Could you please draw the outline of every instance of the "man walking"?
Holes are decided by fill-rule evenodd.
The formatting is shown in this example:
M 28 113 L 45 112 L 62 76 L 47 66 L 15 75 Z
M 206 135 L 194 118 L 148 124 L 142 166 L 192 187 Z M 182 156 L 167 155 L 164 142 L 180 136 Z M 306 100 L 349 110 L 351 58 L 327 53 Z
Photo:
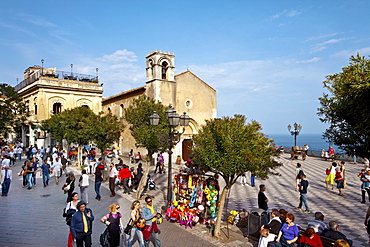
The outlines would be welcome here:
M 86 208 L 86 203 L 83 201 L 79 201 L 76 207 L 78 211 L 77 212 L 73 214 L 71 221 L 71 231 L 73 235 L 76 240 L 76 243 L 77 247 L 83 247 L 83 243 L 85 243 L 85 247 L 90 247 L 92 244 L 91 238 L 92 230 L 92 223 L 94 219 L 94 217 L 91 209 Z
M 258 194 L 258 208 L 265 210 L 265 211 L 268 210 L 268 206 L 267 204 L 268 200 L 265 194 L 264 193 L 266 190 L 266 188 L 264 184 L 262 184 L 259 186 L 260 190 Z
M 301 210 L 302 206 L 303 202 L 304 203 L 306 210 L 303 212 L 308 213 L 310 213 L 310 210 L 307 201 L 307 196 L 306 198 L 307 193 L 307 189 L 309 184 L 306 178 L 306 175 L 304 174 L 301 175 L 301 180 L 299 188 L 300 196 L 300 202 L 298 207 L 296 207 L 296 210 Z
M 41 172 L 39 173 L 42 173 L 43 182 L 44 188 L 49 185 L 48 184 L 50 179 L 50 174 L 51 168 L 50 164 L 48 164 L 47 160 L 44 160 L 44 164 L 41 167 Z
M 158 240 L 159 230 L 156 222 L 157 218 L 160 218 L 160 214 L 157 213 L 157 209 L 156 206 L 153 206 L 152 198 L 149 196 L 145 198 L 145 201 L 147 205 L 142 209 L 143 217 L 146 221 L 146 225 L 143 231 L 144 241 L 144 243 L 145 247 L 149 247 L 149 241 L 151 235 L 155 241 L 154 243 L 155 247 L 160 247 L 161 243 L 159 239 Z
M 118 175 L 118 172 L 113 163 L 110 164 L 109 179 L 109 186 L 111 193 L 110 197 L 114 197 L 116 195 L 115 190 L 115 182 Z
M 0 196 L 8 196 L 8 192 L 9 192 L 10 185 L 12 178 L 12 170 L 9 170 L 9 166 L 4 166 L 4 170 L 1 170 L 0 177 L 0 184 L 2 184 L 2 195 Z

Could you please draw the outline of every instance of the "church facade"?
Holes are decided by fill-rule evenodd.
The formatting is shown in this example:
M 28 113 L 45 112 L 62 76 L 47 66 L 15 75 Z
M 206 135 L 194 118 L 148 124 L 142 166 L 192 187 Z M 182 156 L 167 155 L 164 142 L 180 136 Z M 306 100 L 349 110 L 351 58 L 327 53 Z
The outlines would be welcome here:
M 175 75 L 175 54 L 168 52 L 163 52 L 155 50 L 146 55 L 146 81 L 144 86 L 134 89 L 106 98 L 102 99 L 102 106 L 103 112 L 111 112 L 119 118 L 126 127 L 122 132 L 120 140 L 117 144 L 123 152 L 128 152 L 132 149 L 135 149 L 135 141 L 130 132 L 129 126 L 124 120 L 124 109 L 131 105 L 134 99 L 143 94 L 167 106 L 171 105 L 180 115 L 185 112 L 190 116 L 191 120 L 174 151 L 174 156 L 181 155 L 185 161 L 188 157 L 189 152 L 188 148 L 191 144 L 191 139 L 193 135 L 197 134 L 201 126 L 204 125 L 206 120 L 215 118 L 217 113 L 216 90 L 202 80 L 189 70 L 179 74 Z M 144 153 L 146 150 L 136 150 Z

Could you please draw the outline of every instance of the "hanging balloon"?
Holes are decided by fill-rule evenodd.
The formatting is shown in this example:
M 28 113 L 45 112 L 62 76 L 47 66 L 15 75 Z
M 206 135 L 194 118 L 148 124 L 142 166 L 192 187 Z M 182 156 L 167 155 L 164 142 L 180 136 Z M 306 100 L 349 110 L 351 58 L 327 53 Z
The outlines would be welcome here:
M 217 196 L 216 196 L 214 197 L 212 198 L 217 201 Z
M 209 195 L 206 196 L 206 197 L 208 201 L 212 200 L 212 197 Z
M 214 213 L 212 213 L 211 216 L 212 218 L 216 218 L 214 217 L 218 216 Z
M 207 201 L 206 204 L 207 206 L 211 206 L 210 201 Z
M 211 206 L 210 209 L 211 212 L 214 212 L 216 208 L 214 207 L 216 206 Z
M 210 193 L 210 189 L 209 188 L 205 188 L 204 191 L 204 193 L 208 195 Z
M 216 196 L 218 195 L 218 191 L 216 189 L 212 191 L 214 192 Z
M 213 191 L 214 187 L 213 185 L 209 185 L 208 187 L 211 191 L 212 189 Z
M 212 191 L 210 194 L 211 197 L 215 197 L 217 195 Z
M 212 199 L 211 201 L 210 199 L 210 204 L 213 205 L 217 204 L 216 203 L 216 200 Z

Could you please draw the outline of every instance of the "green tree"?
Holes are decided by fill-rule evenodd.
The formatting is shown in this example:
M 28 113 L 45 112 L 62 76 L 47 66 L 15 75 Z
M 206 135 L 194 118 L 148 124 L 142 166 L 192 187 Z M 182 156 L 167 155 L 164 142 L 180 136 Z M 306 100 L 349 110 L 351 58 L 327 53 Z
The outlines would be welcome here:
M 0 84 L 0 134 L 4 135 L 10 131 L 11 131 L 16 127 L 20 126 L 26 120 L 29 115 L 28 106 L 18 94 L 11 85 L 4 84 Z
M 359 156 L 366 157 L 370 157 L 370 90 L 370 61 L 364 57 L 357 54 L 357 56 L 351 56 L 349 65 L 342 68 L 342 72 L 326 76 L 326 80 L 323 82 L 324 86 L 330 93 L 325 93 L 319 99 L 321 106 L 318 110 L 319 119 L 325 123 L 331 124 L 325 131 L 323 136 L 346 152 L 348 154 L 353 156 L 354 152 Z
M 222 214 L 224 207 L 226 195 L 242 173 L 249 171 L 263 178 L 268 174 L 277 174 L 272 171 L 278 164 L 275 158 L 278 156 L 278 151 L 269 143 L 273 141 L 267 138 L 264 134 L 260 132 L 261 128 L 260 124 L 256 121 L 246 124 L 246 117 L 242 115 L 235 115 L 234 118 L 226 117 L 219 119 L 206 120 L 206 125 L 201 128 L 198 135 L 193 137 L 194 144 L 193 153 L 195 161 L 208 170 L 218 174 L 225 180 L 225 186 L 222 190 L 220 198 L 220 205 L 218 210 L 218 214 L 215 226 L 215 236 L 220 238 L 220 230 Z
M 92 115 L 90 119 L 85 123 L 85 127 L 89 129 L 93 140 L 96 145 L 101 151 L 103 156 L 105 150 L 116 142 L 118 142 L 124 125 L 119 122 L 116 116 L 109 113 L 107 114 L 99 113 L 99 115 Z
M 60 141 L 64 139 L 66 140 L 68 144 L 74 143 L 78 145 L 78 160 L 81 165 L 82 161 L 82 146 L 94 140 L 91 130 L 88 123 L 92 119 L 98 117 L 87 107 L 80 106 L 72 109 L 68 109 L 58 114 L 53 115 L 50 119 L 44 120 L 41 125 L 41 129 L 46 130 L 51 133 L 51 134 L 56 140 Z
M 142 147 L 147 149 L 149 161 L 151 162 L 153 154 L 157 152 L 163 153 L 168 147 L 168 143 L 161 143 L 159 140 L 158 133 L 162 132 L 169 133 L 168 125 L 168 121 L 165 116 L 165 108 L 160 102 L 156 102 L 144 95 L 143 95 L 138 98 L 134 100 L 132 105 L 125 109 L 125 117 L 126 121 L 130 124 L 130 130 L 132 135 L 135 139 L 136 143 L 136 147 Z M 160 117 L 160 121 L 158 126 L 152 126 L 151 127 L 149 117 L 153 114 L 154 110 Z M 141 179 L 136 194 L 136 198 L 139 199 L 143 190 L 145 184 L 147 179 Z M 146 178 L 149 171 L 149 167 L 148 163 L 144 167 L 144 171 L 143 178 Z
M 161 143 L 158 137 L 158 133 L 163 132 L 168 133 L 168 121 L 165 116 L 165 108 L 160 102 L 156 102 L 144 95 L 143 95 L 138 98 L 134 100 L 132 105 L 125 109 L 125 117 L 126 121 L 130 124 L 130 130 L 132 135 L 135 139 L 136 143 L 136 147 L 142 147 L 147 149 L 148 153 L 149 160 L 151 160 L 154 153 L 159 152 L 164 152 L 167 148 L 167 143 Z M 154 110 L 160 117 L 160 121 L 158 126 L 150 126 L 149 116 L 153 114 Z

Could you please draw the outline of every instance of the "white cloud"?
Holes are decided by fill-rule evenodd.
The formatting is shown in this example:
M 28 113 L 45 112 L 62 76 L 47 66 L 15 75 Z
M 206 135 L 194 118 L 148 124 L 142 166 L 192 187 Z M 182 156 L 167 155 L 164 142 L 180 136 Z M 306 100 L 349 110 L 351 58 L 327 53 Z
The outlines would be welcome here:
M 311 54 L 314 53 L 322 51 L 326 49 L 327 49 L 327 45 L 329 45 L 341 42 L 342 41 L 350 39 L 351 38 L 340 38 L 336 39 L 331 39 L 317 44 L 313 45 L 310 52 Z
M 305 42 L 314 41 L 312 40 L 317 40 L 321 39 L 335 36 L 342 33 L 337 32 L 335 33 L 329 34 L 320 36 L 312 37 L 309 38 L 303 41 L 303 43 Z
M 101 61 L 111 63 L 123 62 L 124 61 L 129 62 L 133 62 L 137 61 L 137 57 L 134 52 L 128 51 L 125 49 L 123 50 L 118 50 L 111 54 L 105 55 L 101 58 L 100 59 Z
M 278 13 L 271 16 L 270 17 L 269 19 L 276 19 L 282 17 L 293 17 L 301 14 L 301 12 L 296 10 L 283 10 L 283 11 Z
M 358 53 L 363 56 L 366 56 L 370 54 L 370 47 L 364 47 L 359 49 L 353 50 L 344 50 L 336 53 L 331 56 L 332 57 L 337 57 L 349 59 L 351 57 L 349 56 L 356 55 Z
M 37 26 L 46 27 L 55 27 L 58 26 L 54 24 L 48 21 L 47 21 L 40 17 L 31 15 L 27 15 L 23 14 L 24 15 L 20 15 L 23 20 L 29 23 L 33 24 Z
M 296 61 L 297 64 L 302 63 L 312 63 L 317 62 L 321 59 L 317 57 L 314 57 L 314 58 L 306 60 Z

